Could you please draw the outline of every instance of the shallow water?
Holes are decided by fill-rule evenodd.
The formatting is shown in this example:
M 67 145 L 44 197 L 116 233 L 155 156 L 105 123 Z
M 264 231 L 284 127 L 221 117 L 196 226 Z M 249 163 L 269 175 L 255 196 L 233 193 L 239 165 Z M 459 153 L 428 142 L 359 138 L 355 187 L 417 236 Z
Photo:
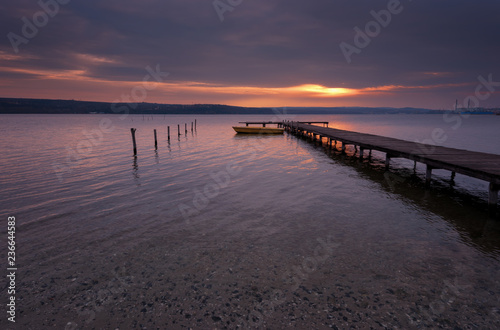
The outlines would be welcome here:
M 384 155 L 374 152 L 372 160 L 360 162 L 350 148 L 345 156 L 291 135 L 261 137 L 236 135 L 230 127 L 243 120 L 271 120 L 270 116 L 209 116 L 3 115 L 2 122 L 0 193 L 4 215 L 17 217 L 18 288 L 18 327 L 32 329 L 54 327 L 70 329 L 115 328 L 224 328 L 247 327 L 288 328 L 364 328 L 473 327 L 497 329 L 500 324 L 499 303 L 500 222 L 486 213 L 487 183 L 459 175 L 452 182 L 448 171 L 435 171 L 431 190 L 423 188 L 424 167 L 419 165 L 415 174 L 412 161 L 394 159 L 389 172 L 385 172 Z M 445 118 L 441 115 L 357 115 L 299 116 L 285 118 L 293 120 L 328 120 L 332 127 L 427 142 L 437 128 L 445 134 L 439 143 L 445 146 L 500 154 L 500 116 L 473 116 L 466 118 Z M 137 128 L 138 156 L 133 158 L 130 127 Z M 188 134 L 177 137 L 177 124 L 183 125 L 188 122 Z M 154 150 L 153 129 L 158 129 L 159 150 Z M 169 144 L 165 133 L 168 124 L 173 135 Z M 189 124 L 197 119 L 197 130 L 191 133 Z

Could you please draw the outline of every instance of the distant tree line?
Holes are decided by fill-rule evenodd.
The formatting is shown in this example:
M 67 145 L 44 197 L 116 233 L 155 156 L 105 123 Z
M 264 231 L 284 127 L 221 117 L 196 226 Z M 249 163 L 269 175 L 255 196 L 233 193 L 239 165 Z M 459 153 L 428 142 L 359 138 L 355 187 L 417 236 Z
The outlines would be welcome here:
M 435 110 L 419 108 L 362 107 L 294 107 L 278 108 L 278 112 L 273 108 L 244 107 L 215 104 L 194 104 L 190 105 L 176 104 L 143 103 L 129 104 L 115 104 L 104 102 L 99 102 L 67 100 L 30 99 L 20 98 L 0 98 L 0 114 L 92 114 L 96 113 L 105 114 L 113 114 L 117 112 L 112 110 L 125 107 L 130 110 L 130 114 L 250 114 L 273 115 L 278 113 L 297 114 L 391 114 L 402 113 L 411 114 L 442 113 L 446 110 Z

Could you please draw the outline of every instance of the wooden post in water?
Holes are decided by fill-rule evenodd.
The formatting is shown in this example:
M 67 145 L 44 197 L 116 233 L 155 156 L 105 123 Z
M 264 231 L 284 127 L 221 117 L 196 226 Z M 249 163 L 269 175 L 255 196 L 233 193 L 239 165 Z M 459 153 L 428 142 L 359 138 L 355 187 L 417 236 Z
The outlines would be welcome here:
M 427 165 L 426 168 L 426 174 L 425 183 L 426 187 L 430 186 L 432 171 L 433 168 L 429 165 Z
M 187 130 L 187 123 L 185 123 L 185 132 L 186 136 L 188 131 Z
M 385 165 L 386 169 L 388 169 L 390 165 L 390 161 L 391 157 L 387 152 L 386 157 Z
M 168 141 L 170 141 L 170 126 L 167 126 L 167 133 Z
M 136 129 L 135 128 L 131 128 L 132 139 L 133 143 L 133 147 L 134 155 L 138 155 L 137 154 L 136 140 L 135 135 Z
M 157 131 L 158 130 L 154 129 L 154 133 L 155 145 L 155 149 L 159 148 L 158 147 L 157 138 Z
M 178 136 L 180 136 L 181 135 L 180 130 L 180 126 L 178 123 L 177 127 L 178 125 Z
M 489 205 L 491 208 L 495 207 L 495 209 L 498 202 L 498 196 L 500 188 L 500 185 L 497 185 L 492 182 L 490 182 L 489 187 Z
M 196 131 L 197 126 L 196 128 L 197 124 L 197 120 L 195 119 L 194 126 Z
M 193 122 L 191 122 L 191 132 L 193 132 Z

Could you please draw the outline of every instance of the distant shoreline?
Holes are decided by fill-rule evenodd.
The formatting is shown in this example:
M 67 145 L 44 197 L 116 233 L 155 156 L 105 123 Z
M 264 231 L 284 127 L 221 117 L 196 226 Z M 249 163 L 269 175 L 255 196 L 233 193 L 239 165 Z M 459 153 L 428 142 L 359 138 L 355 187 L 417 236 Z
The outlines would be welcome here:
M 284 108 L 287 114 L 329 115 L 334 114 L 442 114 L 451 110 L 437 110 L 421 108 L 363 107 L 281 107 L 277 108 L 267 107 L 260 108 L 256 107 L 244 107 L 214 104 L 195 104 L 191 105 L 175 104 L 141 103 L 115 103 L 84 101 L 66 100 L 31 99 L 17 98 L 0 98 L 0 114 L 122 114 L 151 115 L 158 114 L 169 115 L 173 114 L 177 115 L 204 114 L 269 115 L 284 114 Z M 458 111 L 475 114 L 500 114 L 500 109 L 482 109 L 471 111 Z

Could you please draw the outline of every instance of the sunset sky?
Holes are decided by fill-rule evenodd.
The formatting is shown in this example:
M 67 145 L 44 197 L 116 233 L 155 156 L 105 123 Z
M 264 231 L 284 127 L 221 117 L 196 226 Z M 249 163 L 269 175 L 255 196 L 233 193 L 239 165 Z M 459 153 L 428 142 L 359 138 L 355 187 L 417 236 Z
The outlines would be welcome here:
M 136 101 L 185 104 L 208 103 L 248 106 L 357 106 L 422 107 L 434 109 L 451 109 L 457 99 L 461 104 L 469 96 L 474 96 L 480 83 L 477 77 L 500 82 L 500 0 L 388 0 L 384 1 L 312 0 L 145 0 L 141 1 L 121 0 L 91 1 L 75 0 L 18 0 L 0 2 L 0 25 L 3 35 L 0 44 L 0 97 L 67 99 L 101 101 Z M 500 107 L 500 83 L 481 88 L 480 107 Z M 161 71 L 160 83 L 142 82 L 152 69 Z

